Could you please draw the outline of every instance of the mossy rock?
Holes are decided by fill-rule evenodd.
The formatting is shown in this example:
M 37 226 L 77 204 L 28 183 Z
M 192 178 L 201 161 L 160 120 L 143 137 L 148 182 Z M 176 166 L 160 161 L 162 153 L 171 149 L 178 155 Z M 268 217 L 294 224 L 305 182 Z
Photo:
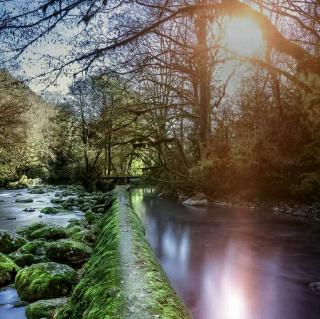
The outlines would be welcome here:
M 22 254 L 21 252 L 17 251 L 18 252 L 14 252 L 8 255 L 8 257 L 14 261 L 18 266 L 23 267 L 33 265 L 31 264 L 35 263 L 34 261 L 34 256 L 31 254 Z
M 26 244 L 19 248 L 19 250 L 10 254 L 9 257 L 16 262 L 17 265 L 21 267 L 28 266 L 37 263 L 43 262 L 47 262 L 49 260 L 46 256 L 45 246 L 46 242 L 41 240 L 36 240 Z
M 71 265 L 76 266 L 81 265 L 88 260 L 92 252 L 91 248 L 83 243 L 69 239 L 63 239 L 58 241 L 49 243 L 46 246 L 46 253 L 48 258 L 53 261 L 60 262 Z
M 0 252 L 8 254 L 18 249 L 22 246 L 27 243 L 27 240 L 18 234 L 17 233 L 4 230 L 0 230 Z
M 81 242 L 90 246 L 92 246 L 96 241 L 96 237 L 95 233 L 91 230 L 89 230 L 85 229 L 85 230 L 80 231 L 72 234 L 70 237 L 73 240 Z
M 18 232 L 27 238 L 32 239 L 40 239 L 55 240 L 63 238 L 67 237 L 66 236 L 66 230 L 61 226 L 55 224 L 43 222 L 38 222 L 40 223 L 35 223 L 31 225 L 18 230 Z
M 75 226 L 79 226 L 83 228 L 85 228 L 89 226 L 86 220 L 84 219 L 77 219 L 73 218 L 73 219 L 68 220 L 69 225 L 68 223 L 67 229 L 69 229 L 71 227 Z
M 61 198 L 52 198 L 51 201 L 51 203 L 56 204 L 60 204 L 64 202 L 65 201 Z
M 94 213 L 91 211 L 87 211 L 85 214 L 85 218 L 89 224 L 93 224 L 97 222 L 97 221 L 101 216 L 102 215 L 98 215 Z
M 63 197 L 72 196 L 76 196 L 76 193 L 73 191 L 69 190 L 65 190 L 61 192 L 61 194 Z
M 20 252 L 24 254 L 43 255 L 45 255 L 46 254 L 45 247 L 46 242 L 42 240 L 35 240 L 26 244 L 19 248 L 19 252 Z
M 77 273 L 70 266 L 53 262 L 46 263 L 40 263 L 21 269 L 16 276 L 15 282 L 15 286 L 21 299 L 30 302 L 45 299 L 57 298 L 67 296 L 72 290 L 77 281 Z
M 0 254 L 0 287 L 2 287 L 9 284 L 13 282 L 16 275 L 19 269 L 18 265 L 12 260 L 8 257 L 1 253 Z
M 44 300 L 40 300 L 30 304 L 26 307 L 26 315 L 27 319 L 42 319 L 44 318 L 49 319 L 53 319 L 56 312 L 67 303 L 68 298 L 62 297 L 64 298 L 57 298 Z
M 40 210 L 42 211 L 39 211 L 43 214 L 56 214 L 60 212 L 60 210 L 58 208 L 54 207 L 46 207 Z
M 29 193 L 32 194 L 43 194 L 47 192 L 43 189 L 41 188 L 40 188 L 33 188 L 29 190 Z
M 68 225 L 66 230 L 67 236 L 67 237 L 71 238 L 71 236 L 84 230 L 85 228 L 83 226 L 76 224 L 71 224 L 69 225 Z
M 18 198 L 20 199 L 16 199 L 15 202 L 18 203 L 32 203 L 33 201 L 33 199 L 31 198 Z
M 65 201 L 61 203 L 61 207 L 66 210 L 72 210 L 73 206 L 74 206 L 73 203 L 66 201 Z

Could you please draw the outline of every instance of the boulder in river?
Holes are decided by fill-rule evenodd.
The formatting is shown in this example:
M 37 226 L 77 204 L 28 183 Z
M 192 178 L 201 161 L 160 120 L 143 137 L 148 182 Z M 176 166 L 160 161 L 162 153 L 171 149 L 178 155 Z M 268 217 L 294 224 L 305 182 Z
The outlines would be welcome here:
M 77 282 L 77 273 L 70 266 L 53 262 L 49 262 L 47 263 L 40 263 L 21 269 L 16 276 L 15 282 L 15 286 L 21 299 L 30 302 L 44 299 L 48 299 L 68 296 Z
M 51 223 L 42 222 L 38 222 L 25 227 L 17 231 L 19 232 L 19 233 L 27 238 L 32 239 L 40 239 L 55 240 L 59 239 L 64 238 L 66 237 L 66 233 L 65 229 L 61 226 Z
M 34 208 L 26 208 L 22 210 L 25 212 L 35 212 L 36 209 Z
M 8 255 L 8 257 L 14 261 L 18 266 L 23 267 L 31 265 L 34 263 L 34 256 L 31 254 L 24 254 L 18 251 L 17 251 Z
M 78 266 L 81 265 L 88 260 L 92 252 L 92 250 L 90 247 L 83 243 L 69 239 L 64 239 L 49 243 L 46 246 L 46 253 L 48 258 L 53 261 L 60 262 L 74 266 Z
M 40 210 L 42 211 L 39 211 L 43 214 L 56 214 L 60 212 L 60 210 L 58 208 L 54 207 L 46 207 Z
M 184 201 L 183 202 L 184 205 L 193 206 L 208 206 L 210 204 L 207 198 L 204 194 L 199 193 L 191 197 Z
M 35 188 L 31 188 L 29 191 L 30 194 L 44 194 L 47 192 L 42 188 L 37 187 Z
M 14 279 L 19 269 L 15 262 L 8 257 L 1 253 L 0 254 L 0 287 L 2 287 L 9 284 L 14 281 Z
M 57 298 L 44 300 L 40 300 L 30 304 L 26 307 L 26 315 L 27 319 L 40 319 L 44 318 L 49 319 L 53 319 L 58 309 L 62 307 L 66 304 L 68 299 L 65 297 L 61 298 Z
M 33 199 L 31 198 L 18 198 L 20 199 L 16 199 L 15 202 L 18 203 L 32 203 L 33 201 Z
M 57 198 L 53 198 L 51 199 L 51 203 L 56 204 L 60 204 L 64 202 L 64 200 L 62 198 L 58 197 Z
M 18 249 L 22 246 L 27 243 L 27 240 L 18 234 L 17 233 L 4 230 L 0 230 L 0 252 L 8 254 Z
M 46 256 L 45 246 L 46 242 L 44 241 L 39 240 L 35 240 L 24 245 L 17 251 L 10 254 L 9 257 L 16 262 L 17 265 L 21 267 L 28 266 L 37 263 L 49 261 L 48 260 Z

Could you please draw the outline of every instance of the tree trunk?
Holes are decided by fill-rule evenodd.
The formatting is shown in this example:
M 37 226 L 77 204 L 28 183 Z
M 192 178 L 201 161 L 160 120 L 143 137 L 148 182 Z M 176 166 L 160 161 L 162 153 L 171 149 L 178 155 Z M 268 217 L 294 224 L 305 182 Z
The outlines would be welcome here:
M 199 136 L 200 158 L 202 160 L 207 159 L 209 155 L 208 134 L 208 124 L 210 97 L 210 75 L 208 61 L 209 63 L 209 51 L 207 41 L 207 31 L 208 23 L 205 10 L 200 10 L 196 18 L 197 38 L 197 50 L 196 55 L 199 80 Z M 200 4 L 204 4 L 207 3 L 207 0 L 199 0 Z

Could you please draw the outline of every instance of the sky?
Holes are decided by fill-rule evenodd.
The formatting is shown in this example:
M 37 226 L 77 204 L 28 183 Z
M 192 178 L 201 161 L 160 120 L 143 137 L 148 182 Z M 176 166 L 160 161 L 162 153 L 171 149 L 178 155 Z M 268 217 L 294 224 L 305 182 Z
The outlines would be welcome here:
M 50 55 L 56 58 L 62 58 L 68 54 L 72 48 L 68 43 L 70 39 L 76 35 L 79 30 L 68 29 L 61 25 L 59 28 L 55 30 L 55 34 L 49 35 L 46 39 L 39 42 L 37 46 L 30 47 L 25 53 L 24 58 L 21 62 L 19 70 L 12 73 L 25 79 L 28 78 L 33 78 L 40 74 L 49 67 L 45 60 L 46 56 Z M 234 18 L 226 25 L 226 34 L 223 45 L 238 54 L 246 56 L 257 53 L 262 50 L 263 46 L 262 36 L 257 26 L 251 21 Z M 48 87 L 42 79 L 37 79 L 27 83 L 30 88 L 37 93 L 42 93 L 44 89 L 50 92 L 57 92 L 63 95 L 68 94 L 68 88 L 72 83 L 73 79 L 71 75 L 61 74 L 57 80 Z M 220 70 L 221 79 L 227 78 L 236 63 L 228 62 Z M 230 83 L 229 87 L 229 91 L 235 90 L 241 79 L 241 74 L 237 74 Z M 64 42 L 52 41 L 56 34 L 63 35 Z M 20 2 L 17 0 L 16 3 Z

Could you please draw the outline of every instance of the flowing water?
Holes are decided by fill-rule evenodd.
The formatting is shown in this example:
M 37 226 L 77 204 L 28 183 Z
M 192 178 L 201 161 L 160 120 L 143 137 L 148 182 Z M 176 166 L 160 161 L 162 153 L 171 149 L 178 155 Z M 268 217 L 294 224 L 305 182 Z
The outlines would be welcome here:
M 310 283 L 320 281 L 320 223 L 316 221 L 277 216 L 271 212 L 256 209 L 211 207 L 201 208 L 186 207 L 173 200 L 165 199 L 144 195 L 144 190 L 134 190 L 132 197 L 132 201 L 146 228 L 146 236 L 150 244 L 174 287 L 195 319 L 320 319 L 320 295 L 308 287 Z
M 173 200 L 160 198 L 146 194 L 147 190 L 135 190 L 132 195 L 133 203 L 145 226 L 147 238 L 174 287 L 192 314 L 195 319 L 320 319 L 320 295 L 308 287 L 310 282 L 320 282 L 320 222 L 277 216 L 269 211 L 236 208 L 232 209 L 218 207 L 196 208 L 186 207 Z M 63 212 L 56 215 L 41 215 L 40 208 L 54 205 L 49 202 L 56 192 L 50 192 L 40 195 L 27 194 L 27 190 L 10 191 L 2 190 L 0 194 L 0 229 L 14 230 L 19 227 L 41 220 L 53 222 L 65 226 L 70 218 L 83 218 L 81 211 Z M 0 291 L 0 319 L 25 319 L 25 309 L 21 303 L 14 287 L 6 287 Z M 16 203 L 16 198 L 33 198 L 33 203 Z M 25 212 L 24 208 L 34 208 L 35 212 Z
M 72 218 L 83 218 L 83 213 L 75 208 L 73 211 L 63 211 L 60 213 L 53 215 L 45 215 L 40 213 L 41 208 L 57 205 L 51 203 L 51 199 L 55 197 L 55 192 L 60 190 L 56 189 L 52 190 L 43 194 L 29 194 L 27 189 L 22 189 L 18 190 L 0 190 L 0 229 L 11 230 L 13 231 L 22 226 L 28 225 L 36 222 L 43 221 L 52 222 L 64 226 L 68 225 L 68 220 Z M 25 319 L 25 307 L 21 302 L 17 293 L 14 287 L 11 286 L 0 289 L 0 319 Z M 33 203 L 21 203 L 15 201 L 17 200 L 26 199 L 33 198 Z M 33 211 L 24 211 L 25 209 L 31 210 Z

